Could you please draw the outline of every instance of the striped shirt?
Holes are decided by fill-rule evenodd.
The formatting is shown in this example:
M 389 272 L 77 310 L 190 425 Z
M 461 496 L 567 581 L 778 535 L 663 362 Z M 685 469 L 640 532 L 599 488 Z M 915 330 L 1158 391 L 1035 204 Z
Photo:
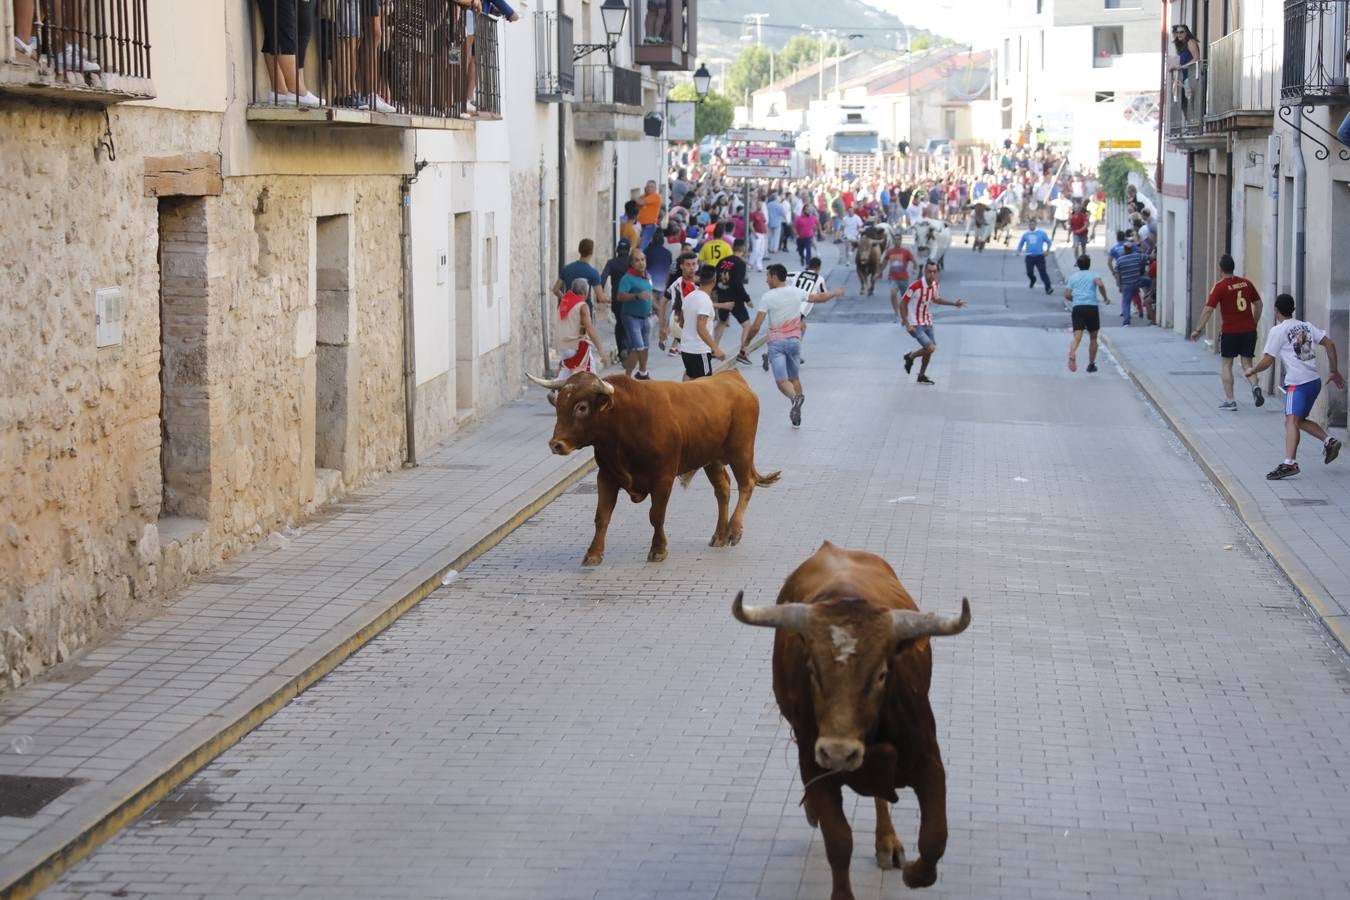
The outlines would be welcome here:
M 935 280 L 930 286 L 922 277 L 910 284 L 904 295 L 904 302 L 916 301 L 914 312 L 911 322 L 916 325 L 929 326 L 933 324 L 930 306 L 932 301 L 939 296 L 939 282 Z
M 1122 284 L 1137 284 L 1141 277 L 1146 264 L 1146 258 L 1131 246 L 1127 245 L 1125 252 L 1116 260 L 1115 271 Z
M 806 269 L 796 274 L 789 274 L 787 283 L 802 290 L 808 295 L 821 293 L 827 290 L 823 275 L 818 271 Z M 815 305 L 804 299 L 801 305 L 801 316 L 808 316 Z

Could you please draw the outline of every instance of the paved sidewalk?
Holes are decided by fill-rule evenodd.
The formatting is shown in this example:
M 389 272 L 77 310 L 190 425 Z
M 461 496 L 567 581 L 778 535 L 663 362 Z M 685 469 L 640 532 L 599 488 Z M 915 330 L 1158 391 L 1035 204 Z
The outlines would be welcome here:
M 1350 460 L 1344 458 L 1324 467 L 1319 444 L 1306 436 L 1300 446 L 1301 475 L 1272 483 L 1263 476 L 1284 458 L 1283 402 L 1279 393 L 1258 410 L 1240 379 L 1237 384 L 1238 412 L 1222 412 L 1216 408 L 1223 397 L 1218 372 L 1218 358 L 1203 344 L 1192 344 L 1163 328 L 1104 328 L 1106 345 L 1162 413 L 1223 494 L 1341 644 L 1350 650 Z
M 284 550 L 263 545 L 221 566 L 183 591 L 159 614 L 0 699 L 0 774 L 80 779 L 78 783 L 30 818 L 0 818 L 0 895 L 23 894 L 41 886 L 310 685 L 435 588 L 448 568 L 461 568 L 592 468 L 590 453 L 553 457 L 545 446 L 554 413 L 534 391 L 426 456 L 418 469 L 391 474 L 320 512 Z

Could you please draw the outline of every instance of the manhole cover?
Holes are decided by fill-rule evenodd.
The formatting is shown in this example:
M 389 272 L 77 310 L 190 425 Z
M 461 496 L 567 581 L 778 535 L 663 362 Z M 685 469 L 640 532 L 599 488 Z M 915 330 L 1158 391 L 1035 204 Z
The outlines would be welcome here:
M 58 777 L 44 777 L 17 775 L 0 775 L 0 817 L 17 817 L 30 818 L 72 787 L 83 783 L 86 779 Z
M 1290 506 L 1324 506 L 1328 505 L 1328 501 L 1324 499 L 1312 498 L 1282 498 L 1285 505 Z

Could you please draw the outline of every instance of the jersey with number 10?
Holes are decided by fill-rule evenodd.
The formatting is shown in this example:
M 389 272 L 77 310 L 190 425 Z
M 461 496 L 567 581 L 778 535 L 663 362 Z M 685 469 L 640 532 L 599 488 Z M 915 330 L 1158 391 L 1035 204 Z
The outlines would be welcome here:
M 1206 305 L 1211 308 L 1219 306 L 1222 314 L 1221 334 L 1247 333 L 1257 330 L 1257 324 L 1253 316 L 1252 306 L 1261 300 L 1256 288 L 1248 279 L 1240 277 L 1227 277 L 1216 283 L 1210 293 Z

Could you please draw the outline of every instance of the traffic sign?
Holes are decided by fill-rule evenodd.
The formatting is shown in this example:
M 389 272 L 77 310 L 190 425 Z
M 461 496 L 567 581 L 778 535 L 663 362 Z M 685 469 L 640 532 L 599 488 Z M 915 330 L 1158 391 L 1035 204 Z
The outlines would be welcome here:
M 793 144 L 795 140 L 795 134 L 788 131 L 779 131 L 760 129 L 731 129 L 726 134 L 726 139 L 730 142 L 763 142 Z
M 726 149 L 727 159 L 743 159 L 755 161 L 760 160 L 785 160 L 790 159 L 793 149 L 789 147 L 743 146 L 731 146 Z
M 788 166 L 765 164 L 735 164 L 726 166 L 725 173 L 727 177 L 738 178 L 784 178 L 791 177 L 791 170 Z

